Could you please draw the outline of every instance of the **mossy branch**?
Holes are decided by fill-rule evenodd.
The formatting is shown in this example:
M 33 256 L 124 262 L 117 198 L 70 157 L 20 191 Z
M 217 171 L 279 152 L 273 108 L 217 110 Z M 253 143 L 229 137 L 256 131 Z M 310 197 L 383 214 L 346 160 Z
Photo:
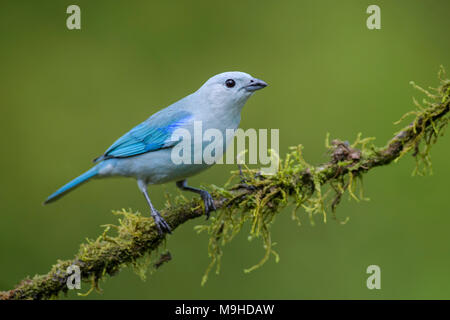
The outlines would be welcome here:
M 327 218 L 327 207 L 331 208 L 332 217 L 337 220 L 334 212 L 344 193 L 357 200 L 363 200 L 362 189 L 362 175 L 375 167 L 391 164 L 410 151 L 417 161 L 416 174 L 427 173 L 431 168 L 429 150 L 448 124 L 450 104 L 450 81 L 444 78 L 444 71 L 442 67 L 439 73 L 440 86 L 430 92 L 412 84 L 424 93 L 426 97 L 421 105 L 414 100 L 417 109 L 407 114 L 415 116 L 414 120 L 407 126 L 398 132 L 384 147 L 378 148 L 371 143 L 372 138 L 363 138 L 359 135 L 353 144 L 335 139 L 325 143 L 330 155 L 329 162 L 316 166 L 309 165 L 302 156 L 302 146 L 293 147 L 284 160 L 280 160 L 280 168 L 277 174 L 270 176 L 264 176 L 248 168 L 243 171 L 240 183 L 234 184 L 229 183 L 222 188 L 211 186 L 212 192 L 218 212 L 209 222 L 196 227 L 199 232 L 204 231 L 210 233 L 209 254 L 212 260 L 201 283 L 206 281 L 208 273 L 214 265 L 220 266 L 223 245 L 232 239 L 247 221 L 251 223 L 250 238 L 262 238 L 266 252 L 262 260 L 256 265 L 244 271 L 249 272 L 266 262 L 273 253 L 278 261 L 278 256 L 273 249 L 270 234 L 270 225 L 277 214 L 290 203 L 294 203 L 296 208 L 303 208 L 313 224 L 315 214 L 320 214 L 325 222 Z M 159 235 L 151 218 L 125 211 L 114 213 L 120 216 L 118 225 L 106 225 L 103 233 L 96 239 L 82 244 L 79 251 L 72 260 L 58 261 L 47 274 L 33 276 L 22 281 L 12 290 L 0 292 L 0 299 L 48 299 L 58 297 L 61 292 L 67 292 L 67 268 L 72 265 L 80 266 L 82 280 L 93 283 L 91 290 L 98 287 L 99 280 L 116 274 L 122 267 L 132 265 L 143 277 L 150 264 L 153 270 L 170 259 L 170 254 L 166 253 L 160 256 L 162 245 L 167 237 Z M 187 221 L 202 216 L 203 208 L 200 199 L 187 200 L 181 196 L 173 201 L 169 199 L 162 214 L 173 230 Z M 300 219 L 294 210 L 292 218 L 300 223 Z M 235 172 L 232 178 L 239 175 Z M 159 259 L 156 263 L 151 262 Z

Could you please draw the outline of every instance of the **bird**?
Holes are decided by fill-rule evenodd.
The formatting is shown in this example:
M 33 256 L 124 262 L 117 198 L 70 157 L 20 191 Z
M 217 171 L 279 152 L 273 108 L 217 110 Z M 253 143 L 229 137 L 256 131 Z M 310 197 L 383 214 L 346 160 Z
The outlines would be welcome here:
M 95 165 L 87 171 L 61 187 L 47 198 L 43 204 L 47 204 L 55 201 L 74 189 L 90 180 L 118 176 L 136 178 L 139 189 L 146 199 L 159 234 L 171 233 L 171 228 L 151 202 L 148 192 L 148 185 L 155 185 L 170 182 L 176 182 L 176 186 L 182 190 L 198 194 L 203 201 L 205 214 L 208 219 L 211 212 L 216 210 L 212 196 L 205 190 L 189 186 L 186 182 L 188 178 L 212 166 L 204 161 L 191 163 L 174 163 L 173 158 L 173 151 L 182 139 L 173 139 L 173 134 L 179 130 L 185 130 L 193 136 L 195 123 L 202 123 L 202 130 L 213 129 L 218 130 L 225 135 L 226 130 L 237 130 L 241 119 L 241 111 L 249 98 L 258 90 L 265 88 L 268 84 L 262 80 L 255 78 L 249 74 L 237 71 L 219 73 L 208 79 L 199 89 L 165 108 L 153 114 L 146 120 L 133 128 L 118 139 L 100 156 L 93 160 Z M 214 156 L 219 157 L 223 154 L 233 138 L 233 135 L 226 137 L 223 146 Z M 190 151 L 189 157 L 196 157 L 198 152 L 194 146 Z

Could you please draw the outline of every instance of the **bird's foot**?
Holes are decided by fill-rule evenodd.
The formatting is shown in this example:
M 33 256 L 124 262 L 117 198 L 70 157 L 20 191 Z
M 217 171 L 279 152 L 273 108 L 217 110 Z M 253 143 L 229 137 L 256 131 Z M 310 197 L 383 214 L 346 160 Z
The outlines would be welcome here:
M 216 206 L 215 206 L 213 197 L 206 191 L 204 190 L 202 190 L 200 194 L 202 199 L 204 203 L 206 219 L 209 219 L 210 215 L 210 212 L 215 211 L 216 211 Z
M 244 182 L 241 182 L 239 185 L 240 188 L 243 188 L 251 191 L 255 191 L 257 188 Z
M 171 230 L 170 226 L 168 224 L 160 214 L 158 211 L 154 210 L 153 210 L 151 214 L 155 222 L 155 224 L 158 230 L 158 232 L 160 235 L 164 235 L 166 233 L 172 234 Z
M 241 183 L 243 183 L 247 181 L 247 179 L 246 179 L 242 169 L 242 165 L 240 164 L 237 165 L 239 170 L 239 175 L 241 178 Z
M 241 180 L 239 184 L 239 187 L 244 188 L 248 190 L 254 191 L 257 189 L 254 186 L 247 184 L 248 180 L 243 173 L 242 169 L 242 165 L 238 164 L 239 172 L 239 174 L 241 178 Z

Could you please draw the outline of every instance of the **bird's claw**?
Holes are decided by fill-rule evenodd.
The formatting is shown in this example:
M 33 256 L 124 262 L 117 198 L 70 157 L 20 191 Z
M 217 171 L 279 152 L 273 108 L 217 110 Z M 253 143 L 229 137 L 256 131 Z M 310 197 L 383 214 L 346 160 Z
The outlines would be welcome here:
M 213 197 L 206 191 L 202 191 L 201 196 L 202 199 L 204 203 L 206 219 L 208 220 L 210 216 L 210 212 L 215 211 L 216 211 L 216 206 L 215 206 Z
M 246 183 L 249 181 L 245 176 L 242 169 L 242 165 L 238 164 L 239 172 L 240 178 L 241 176 L 241 182 L 240 180 L 239 186 L 248 190 L 254 191 L 257 189 L 253 186 Z M 255 179 L 257 176 L 258 175 L 255 175 Z
M 241 182 L 239 185 L 239 187 L 241 187 L 251 191 L 255 191 L 257 188 L 244 182 Z
M 240 183 L 243 184 L 244 184 L 248 181 L 244 174 L 242 169 L 242 165 L 238 164 L 239 171 L 239 175 L 241 179 Z
M 162 235 L 163 235 L 166 233 L 172 234 L 171 230 L 170 226 L 168 224 L 160 214 L 160 213 L 155 210 L 156 211 L 152 212 L 152 216 L 153 218 L 159 234 Z

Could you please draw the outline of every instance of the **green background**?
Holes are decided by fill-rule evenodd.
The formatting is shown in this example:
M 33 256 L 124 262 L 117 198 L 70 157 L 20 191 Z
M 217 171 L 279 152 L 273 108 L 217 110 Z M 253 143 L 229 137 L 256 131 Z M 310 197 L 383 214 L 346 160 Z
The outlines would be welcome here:
M 100 225 L 117 222 L 110 210 L 128 208 L 147 212 L 146 204 L 133 179 L 112 179 L 89 183 L 56 203 L 43 208 L 42 201 L 58 187 L 90 167 L 90 161 L 104 151 L 115 139 L 159 109 L 194 91 L 213 74 L 240 69 L 266 81 L 271 85 L 250 99 L 242 113 L 241 128 L 280 128 L 280 153 L 285 153 L 290 145 L 304 144 L 306 161 L 317 163 L 326 161 L 324 142 L 327 131 L 334 138 L 353 140 L 358 132 L 377 137 L 376 144 L 383 145 L 399 127 L 392 125 L 400 116 L 413 108 L 411 96 L 423 97 L 408 84 L 411 79 L 424 86 L 437 85 L 436 75 L 440 63 L 450 68 L 449 1 L 323 1 L 3 1 L 0 6 L 0 146 L 0 290 L 9 289 L 27 275 L 46 273 L 55 260 L 72 258 L 83 238 L 97 236 L 101 231 Z M 246 275 L 242 270 L 259 261 L 264 252 L 258 241 L 248 242 L 244 233 L 226 247 L 220 276 L 211 275 L 205 287 L 199 285 L 208 262 L 206 234 L 197 235 L 192 228 L 201 221 L 192 221 L 178 228 L 166 244 L 175 258 L 144 282 L 129 269 L 101 284 L 104 294 L 93 293 L 86 299 L 169 299 L 204 299 L 253 298 L 257 299 L 450 298 L 450 267 L 448 191 L 450 143 L 444 136 L 432 150 L 434 175 L 425 177 L 410 177 L 415 163 L 409 155 L 397 163 L 368 172 L 365 181 L 366 194 L 372 201 L 360 203 L 344 200 L 337 213 L 341 219 L 351 218 L 344 227 L 332 220 L 310 226 L 304 213 L 302 228 L 292 222 L 289 208 L 279 215 L 272 228 L 272 236 L 281 259 L 278 264 L 272 259 L 263 267 Z M 219 165 L 191 179 L 191 185 L 223 184 L 235 166 Z M 69 31 L 66 27 L 66 6 L 76 3 L 81 7 L 82 30 Z M 368 30 L 366 9 L 371 3 L 381 6 L 382 30 Z M 381 266 L 381 290 L 368 290 L 366 268 L 373 264 Z M 149 188 L 156 207 L 163 206 L 165 192 L 177 194 L 175 187 L 171 184 Z M 83 292 L 89 289 L 89 284 L 83 284 Z

